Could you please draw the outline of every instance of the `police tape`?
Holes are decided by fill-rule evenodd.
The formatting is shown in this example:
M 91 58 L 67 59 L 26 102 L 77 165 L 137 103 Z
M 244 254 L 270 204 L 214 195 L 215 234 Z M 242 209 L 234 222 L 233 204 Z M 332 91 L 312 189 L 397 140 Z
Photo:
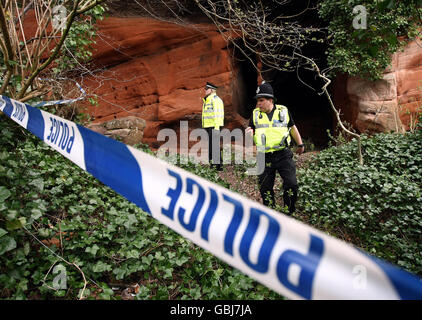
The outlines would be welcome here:
M 106 185 L 132 202 L 156 219 L 237 269 L 277 292 L 291 299 L 422 299 L 422 281 L 416 276 L 369 255 L 346 243 L 222 187 L 134 148 L 99 134 L 75 123 L 1 95 L 0 109 L 9 117 Z
M 34 107 L 38 108 L 38 107 L 55 105 L 64 104 L 69 104 L 82 100 L 86 97 L 86 91 L 81 87 L 79 83 L 75 81 L 75 83 L 79 90 L 82 92 L 82 96 L 78 97 L 78 98 L 62 100 L 48 101 L 44 101 L 37 103 Z M 39 78 L 39 80 L 49 81 L 51 79 L 43 79 Z

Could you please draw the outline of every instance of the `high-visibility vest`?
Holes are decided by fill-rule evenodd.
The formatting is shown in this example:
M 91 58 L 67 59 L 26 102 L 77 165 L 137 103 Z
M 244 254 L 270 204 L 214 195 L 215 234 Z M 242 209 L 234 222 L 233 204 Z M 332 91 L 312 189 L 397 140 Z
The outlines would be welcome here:
M 270 120 L 266 112 L 261 112 L 259 108 L 253 109 L 253 121 L 255 128 L 254 141 L 259 150 L 265 150 L 266 153 L 284 149 L 285 148 L 290 145 L 291 140 L 290 133 L 290 128 L 287 127 L 290 120 L 288 109 L 284 106 L 276 104 L 272 119 Z
M 209 94 L 203 101 L 202 114 L 202 128 L 217 127 L 222 127 L 224 124 L 224 105 L 222 100 L 214 93 Z

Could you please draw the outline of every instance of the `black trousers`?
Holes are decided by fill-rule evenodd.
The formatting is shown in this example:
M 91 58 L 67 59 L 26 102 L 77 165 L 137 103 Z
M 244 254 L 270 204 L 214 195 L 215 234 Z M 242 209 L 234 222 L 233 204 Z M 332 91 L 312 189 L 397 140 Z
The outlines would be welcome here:
M 222 167 L 221 155 L 220 146 L 220 130 L 216 130 L 212 127 L 208 127 L 210 128 L 205 128 L 207 132 L 209 140 L 208 151 L 209 164 L 215 166 L 219 171 Z M 214 147 L 214 151 L 213 150 L 213 145 L 215 145 Z M 214 153 L 214 157 L 213 158 L 213 153 Z
M 260 192 L 264 205 L 271 207 L 275 206 L 274 184 L 275 180 L 276 172 L 278 172 L 283 180 L 283 197 L 284 205 L 287 205 L 291 215 L 295 210 L 295 204 L 297 199 L 298 187 L 296 176 L 296 168 L 293 159 L 293 152 L 288 148 L 271 153 L 265 153 L 265 167 L 264 171 L 258 178 Z

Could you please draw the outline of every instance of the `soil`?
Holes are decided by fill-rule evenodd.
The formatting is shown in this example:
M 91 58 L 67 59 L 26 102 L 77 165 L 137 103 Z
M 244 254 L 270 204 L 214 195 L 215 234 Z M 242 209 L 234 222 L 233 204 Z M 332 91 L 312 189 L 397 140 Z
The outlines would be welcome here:
M 225 165 L 224 170 L 219 172 L 219 176 L 226 182 L 230 185 L 229 189 L 233 191 L 237 192 L 244 196 L 248 198 L 256 201 L 262 203 L 261 197 L 259 191 L 257 181 L 257 176 L 248 175 L 244 173 L 242 169 L 237 166 L 233 165 Z M 314 151 L 310 152 L 306 152 L 301 155 L 295 155 L 294 160 L 296 164 L 297 169 L 301 168 L 305 168 L 314 155 L 318 153 L 318 151 Z M 282 194 L 282 180 L 277 173 L 274 189 L 276 195 Z M 277 204 L 282 205 L 282 197 L 276 197 Z

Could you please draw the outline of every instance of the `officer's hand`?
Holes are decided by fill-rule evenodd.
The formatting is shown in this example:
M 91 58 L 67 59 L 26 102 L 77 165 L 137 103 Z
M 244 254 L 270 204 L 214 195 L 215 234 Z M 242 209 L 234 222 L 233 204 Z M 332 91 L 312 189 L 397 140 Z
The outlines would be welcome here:
M 245 134 L 249 135 L 253 135 L 253 129 L 251 127 L 247 127 L 245 130 Z
M 296 152 L 297 154 L 302 155 L 300 154 L 304 153 L 305 147 L 304 149 L 304 145 L 301 145 L 297 147 Z

